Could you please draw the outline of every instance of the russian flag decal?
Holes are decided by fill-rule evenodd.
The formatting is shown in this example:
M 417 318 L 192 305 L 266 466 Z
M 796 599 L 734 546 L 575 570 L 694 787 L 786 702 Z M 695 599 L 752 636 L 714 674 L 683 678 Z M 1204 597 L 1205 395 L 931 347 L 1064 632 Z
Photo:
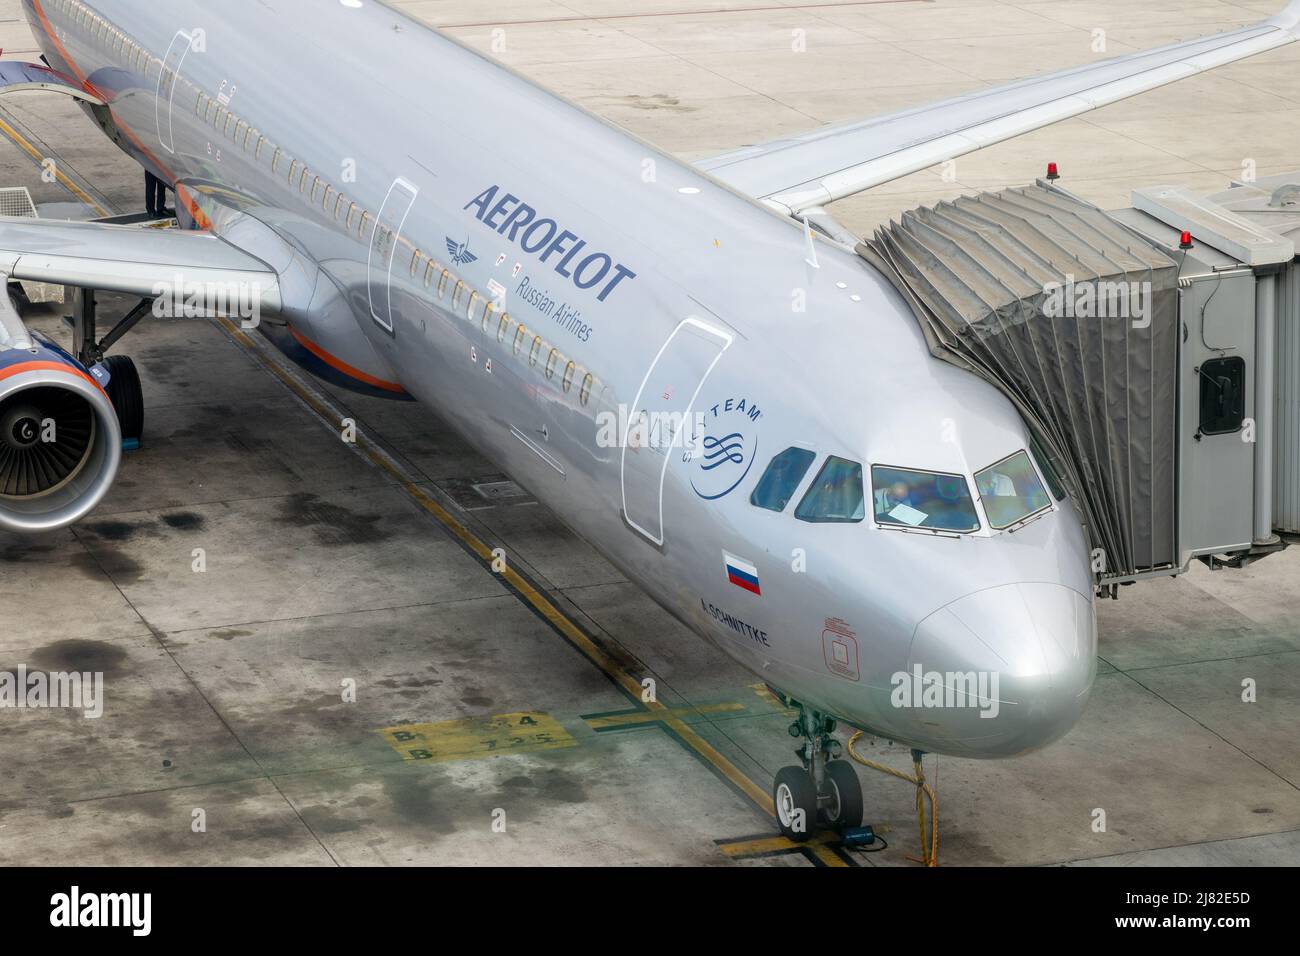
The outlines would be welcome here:
M 751 564 L 724 551 L 724 563 L 728 579 L 731 583 L 755 594 L 761 595 L 761 591 L 757 568 Z

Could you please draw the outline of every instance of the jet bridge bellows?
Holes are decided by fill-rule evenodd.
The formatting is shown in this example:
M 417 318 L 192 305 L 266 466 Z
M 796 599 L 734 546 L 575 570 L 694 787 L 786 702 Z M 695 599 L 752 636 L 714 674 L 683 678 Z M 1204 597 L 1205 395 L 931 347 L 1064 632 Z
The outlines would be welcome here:
M 858 249 L 862 255 L 882 267 L 915 311 L 934 355 L 976 373 L 998 387 L 1019 408 L 1082 511 L 1093 549 L 1099 549 L 1098 578 L 1103 583 L 1174 570 L 1181 564 L 1178 518 L 1177 456 L 1179 391 L 1179 262 L 1099 210 L 1041 182 L 1034 186 L 963 198 L 908 212 Z

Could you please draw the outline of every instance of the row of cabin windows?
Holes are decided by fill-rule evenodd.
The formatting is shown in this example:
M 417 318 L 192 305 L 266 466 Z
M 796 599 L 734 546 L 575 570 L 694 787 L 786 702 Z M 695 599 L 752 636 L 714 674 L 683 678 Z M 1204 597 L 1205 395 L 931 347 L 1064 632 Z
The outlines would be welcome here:
M 270 151 L 271 172 L 276 175 L 287 160 L 287 184 L 331 215 L 349 231 L 356 227 L 358 238 L 364 240 L 374 216 L 306 166 L 269 143 L 265 135 L 202 90 L 196 90 L 195 115 L 259 161 Z M 521 356 L 531 331 L 504 312 L 487 300 L 418 249 L 412 249 L 410 276 L 414 279 L 427 259 L 422 284 L 431 289 L 436 278 L 438 299 L 444 299 L 453 279 L 452 310 L 458 313 L 469 292 L 466 313 L 468 320 L 480 322 L 484 335 L 492 334 L 494 324 L 497 342 L 504 343 L 514 329 L 512 353 Z M 111 50 L 143 73 L 153 57 L 83 5 L 72 0 L 54 0 L 71 14 L 73 25 L 81 26 L 94 21 L 96 36 L 112 35 Z M 536 368 L 546 355 L 541 371 L 551 381 L 563 366 L 561 386 L 564 393 L 570 393 L 578 376 L 578 365 L 537 334 L 533 333 L 525 356 L 530 367 Z M 395 233 L 381 225 L 375 249 L 383 259 L 387 254 Z M 586 407 L 595 385 L 594 375 L 586 370 L 579 389 L 579 401 Z
M 153 59 L 145 50 L 130 40 L 128 36 L 83 4 L 74 0 L 52 0 L 52 6 L 66 16 L 72 27 L 82 30 L 101 43 L 107 51 L 142 73 L 146 72 Z
M 495 335 L 496 341 L 503 345 L 512 334 L 511 349 L 513 355 L 527 361 L 530 368 L 540 367 L 546 380 L 553 380 L 562 368 L 560 382 L 563 393 L 570 394 L 577 380 L 579 368 L 575 360 L 570 359 L 536 333 L 517 321 L 507 312 L 500 310 L 496 302 L 487 299 L 454 275 L 439 262 L 427 257 L 418 248 L 411 257 L 410 277 L 419 275 L 421 264 L 427 259 L 423 282 L 426 288 L 431 288 L 437 276 L 436 294 L 440 300 L 447 298 L 447 289 L 451 288 L 451 310 L 456 314 L 463 312 L 470 322 L 477 323 L 485 336 Z M 593 373 L 584 370 L 578 396 L 582 406 L 588 405 L 596 383 Z
M 220 133 L 230 138 L 247 153 L 252 153 L 254 161 L 260 162 L 269 152 L 271 170 L 274 175 L 285 174 L 288 187 L 294 188 L 313 205 L 319 204 L 323 212 L 344 224 L 348 231 L 356 228 L 358 239 L 364 240 L 374 219 L 372 214 L 347 198 L 345 194 L 299 161 L 291 157 L 281 148 L 269 143 L 265 135 L 200 90 L 197 94 L 196 115 L 208 122 Z M 392 237 L 386 229 L 381 238 L 381 244 Z

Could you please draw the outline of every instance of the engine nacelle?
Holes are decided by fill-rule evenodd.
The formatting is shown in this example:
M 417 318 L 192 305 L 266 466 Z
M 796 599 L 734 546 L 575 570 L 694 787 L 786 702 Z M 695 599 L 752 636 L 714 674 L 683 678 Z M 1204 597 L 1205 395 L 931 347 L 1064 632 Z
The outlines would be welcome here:
M 82 365 L 52 343 L 32 333 L 19 340 L 0 341 L 0 530 L 31 533 L 55 531 L 79 521 L 101 502 L 116 477 L 123 453 L 120 426 L 110 398 Z

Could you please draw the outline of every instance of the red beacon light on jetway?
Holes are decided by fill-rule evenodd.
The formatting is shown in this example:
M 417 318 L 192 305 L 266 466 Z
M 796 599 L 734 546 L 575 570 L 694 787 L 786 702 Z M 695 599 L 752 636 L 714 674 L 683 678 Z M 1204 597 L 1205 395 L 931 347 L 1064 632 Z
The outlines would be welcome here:
M 1053 182 L 1060 178 L 1060 176 L 1057 162 L 1048 162 L 1046 179 Z
M 1190 231 L 1184 230 L 1181 234 L 1179 246 L 1181 250 L 1190 250 L 1193 246 L 1192 235 Z

